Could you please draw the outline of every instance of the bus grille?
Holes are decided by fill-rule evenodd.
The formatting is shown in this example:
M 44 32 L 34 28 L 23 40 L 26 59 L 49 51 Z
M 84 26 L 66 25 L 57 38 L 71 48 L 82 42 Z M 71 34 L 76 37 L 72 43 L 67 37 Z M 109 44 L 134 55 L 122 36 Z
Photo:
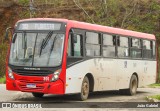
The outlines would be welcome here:
M 18 69 L 14 69 L 13 72 L 17 73 L 19 75 L 32 76 L 46 76 L 52 73 L 52 71 L 46 70 L 32 70 Z
M 36 88 L 29 88 L 25 86 L 27 85 L 20 85 L 20 87 L 23 91 L 27 91 L 34 90 L 40 92 L 42 92 L 44 88 L 44 86 L 36 86 Z
M 44 80 L 34 80 L 32 81 L 24 79 L 18 79 L 19 82 L 26 83 L 37 83 L 41 84 L 44 83 Z

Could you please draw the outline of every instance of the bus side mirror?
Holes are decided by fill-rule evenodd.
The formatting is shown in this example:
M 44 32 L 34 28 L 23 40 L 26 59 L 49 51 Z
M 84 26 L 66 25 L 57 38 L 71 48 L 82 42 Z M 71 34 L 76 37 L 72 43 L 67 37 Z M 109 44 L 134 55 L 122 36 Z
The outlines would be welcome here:
M 15 34 L 14 34 L 12 39 L 12 43 L 15 43 L 17 37 L 17 33 Z
M 5 41 L 9 41 L 10 40 L 9 37 L 9 33 L 11 29 L 14 29 L 12 27 L 8 27 L 6 30 L 5 39 Z

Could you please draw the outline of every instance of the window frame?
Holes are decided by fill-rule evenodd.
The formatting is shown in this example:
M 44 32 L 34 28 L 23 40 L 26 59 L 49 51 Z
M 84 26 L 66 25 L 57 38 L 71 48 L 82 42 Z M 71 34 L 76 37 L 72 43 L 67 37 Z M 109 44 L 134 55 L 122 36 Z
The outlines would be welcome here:
M 157 45 L 156 40 L 150 39 L 141 39 L 143 40 L 147 40 L 151 42 L 150 46 L 151 44 L 151 50 L 150 48 L 151 52 L 151 58 L 145 58 L 143 57 L 143 60 L 156 60 L 157 56 Z M 153 55 L 153 42 L 155 42 L 155 58 Z M 143 49 L 143 54 L 144 56 L 144 50 L 145 50 L 147 49 Z
M 157 44 L 156 40 L 151 40 L 152 42 L 152 59 L 155 60 L 157 59 Z M 154 48 L 153 43 L 154 41 L 155 45 L 155 55 L 153 55 L 153 50 L 154 52 L 153 48 L 154 50 L 153 46 Z M 154 58 L 154 56 L 155 56 L 155 57 Z
M 71 56 L 68 56 L 67 54 L 67 58 L 84 58 L 85 54 L 84 56 L 84 49 L 83 45 L 84 47 L 83 38 L 83 34 L 74 32 L 69 32 L 68 37 L 67 51 L 68 54 L 68 50 L 69 40 L 71 37 L 71 50 L 70 48 L 71 52 Z M 74 34 L 79 35 L 81 39 L 80 38 L 80 43 L 81 47 L 80 45 L 81 56 L 74 56 L 74 44 L 72 36 L 72 34 Z
M 117 46 L 116 44 L 117 50 L 117 57 L 120 58 L 125 58 L 126 59 L 131 57 L 130 53 L 131 55 L 130 50 L 130 45 L 131 41 L 130 43 L 130 37 L 119 35 L 117 37 Z M 125 57 L 125 56 L 122 57 L 118 56 L 118 51 L 119 53 L 118 49 L 119 47 L 122 48 L 127 48 L 128 50 L 128 56 Z M 120 40 L 121 36 L 123 38 L 127 38 L 128 40 L 128 47 L 124 46 L 121 46 L 120 43 L 121 41 Z
M 87 29 L 77 28 L 72 27 L 71 30 L 72 28 L 75 29 L 82 30 L 84 31 L 82 35 L 83 37 L 83 59 L 84 57 L 87 58 L 92 57 L 99 58 L 103 58 L 101 57 L 106 58 L 118 59 L 122 59 L 137 60 L 141 60 L 145 59 L 143 57 L 142 40 L 147 40 L 156 42 L 155 43 L 155 58 L 153 58 L 153 55 L 151 59 L 146 59 L 148 60 L 152 60 L 150 61 L 156 60 L 157 52 L 156 44 L 157 46 L 157 44 L 155 39 L 148 39 L 132 36 L 127 35 L 112 33 L 99 31 L 91 30 Z M 100 34 L 99 35 L 100 40 L 101 38 L 100 43 L 101 41 L 100 48 L 100 56 L 87 56 L 86 53 L 86 32 L 91 32 Z M 115 51 L 115 56 L 113 57 L 107 57 L 103 56 L 103 34 L 112 35 L 112 36 L 116 36 L 116 40 Z M 118 53 L 117 46 L 118 48 L 117 43 L 117 36 L 127 37 L 129 39 L 128 43 L 129 41 L 129 56 L 124 58 L 120 57 L 117 56 Z M 141 52 L 141 56 L 142 57 L 138 58 L 131 57 L 131 47 L 132 49 L 131 44 L 131 38 L 139 39 L 141 42 L 141 49 L 140 47 Z M 153 49 L 152 51 L 152 56 L 153 54 Z
M 84 45 L 85 49 L 85 56 L 88 57 L 102 57 L 102 34 L 100 32 L 89 30 L 85 30 L 85 47 Z M 100 52 L 99 56 L 97 56 L 87 55 L 87 51 L 86 46 L 89 45 L 95 45 L 100 47 Z M 86 40 L 87 42 L 87 38 L 86 34 L 87 32 L 92 33 L 97 33 L 98 35 L 98 40 L 99 38 L 98 43 L 100 44 L 87 43 Z
M 133 59 L 137 59 L 138 60 L 143 59 L 143 53 L 142 40 L 144 39 L 135 37 L 128 37 L 130 38 L 129 42 L 131 42 L 129 44 L 130 48 L 129 52 L 130 50 L 130 58 Z M 141 51 L 141 57 L 137 58 L 138 57 L 132 57 L 131 53 L 131 49 L 136 49 Z M 132 38 L 137 39 L 140 41 L 140 46 L 141 44 L 140 48 L 134 47 L 132 47 Z
M 117 58 L 116 54 L 117 55 L 117 51 L 116 51 L 116 44 L 117 44 L 117 35 L 114 34 L 109 34 L 109 33 L 102 33 L 102 57 L 104 57 L 104 58 Z M 103 55 L 103 48 L 105 47 L 106 48 L 106 47 L 113 47 L 115 49 L 115 54 L 114 57 L 110 57 L 110 56 L 107 57 L 107 56 L 105 56 Z M 104 39 L 104 35 L 109 35 L 112 36 L 112 40 L 115 35 L 115 41 L 113 42 L 113 45 L 104 45 L 103 43 L 104 43 L 103 40 Z M 115 43 L 114 43 L 115 42 Z
M 153 58 L 153 44 L 152 40 L 147 39 L 143 39 L 142 41 L 142 47 L 143 53 L 142 58 L 145 60 L 149 60 Z M 150 49 L 145 49 L 143 46 L 143 44 L 144 46 L 143 41 L 149 41 L 150 43 Z M 151 53 L 151 57 L 150 58 L 144 57 L 145 53 L 144 55 L 144 51 L 150 51 Z

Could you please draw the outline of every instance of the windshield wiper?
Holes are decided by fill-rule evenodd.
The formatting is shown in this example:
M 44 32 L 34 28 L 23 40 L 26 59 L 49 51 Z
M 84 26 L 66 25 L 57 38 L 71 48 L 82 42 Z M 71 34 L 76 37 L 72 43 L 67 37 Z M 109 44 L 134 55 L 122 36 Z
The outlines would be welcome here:
M 55 39 L 54 37 L 53 43 L 51 47 L 50 52 L 51 53 L 54 47 L 55 42 L 57 38 L 58 34 L 56 34 Z
M 48 43 L 50 39 L 53 34 L 53 31 L 50 31 L 47 35 L 45 39 L 43 39 L 40 50 L 40 52 L 39 56 L 41 56 L 42 50 L 43 49 L 45 48 Z
M 49 64 L 50 57 L 54 47 L 55 42 L 57 38 L 58 34 L 57 33 L 53 40 L 53 43 L 50 49 L 49 58 L 47 64 Z

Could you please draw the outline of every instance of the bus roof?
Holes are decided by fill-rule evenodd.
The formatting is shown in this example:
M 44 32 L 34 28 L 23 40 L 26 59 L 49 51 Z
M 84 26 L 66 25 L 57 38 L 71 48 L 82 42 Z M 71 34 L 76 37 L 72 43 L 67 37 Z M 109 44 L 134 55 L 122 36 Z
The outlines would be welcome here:
M 62 22 L 66 22 L 66 24 L 69 20 L 68 19 L 64 19 L 54 18 L 30 18 L 28 19 L 24 19 L 17 21 L 20 22 L 33 21 L 53 21 Z
M 117 28 L 106 26 L 98 25 L 89 23 L 81 22 L 73 20 L 64 19 L 54 18 L 33 18 L 29 19 L 24 19 L 17 22 L 33 21 L 52 21 L 65 22 L 71 27 L 83 29 L 97 31 L 108 33 L 117 35 L 115 34 L 117 34 L 125 36 L 129 36 L 134 37 L 143 38 L 155 40 L 156 39 L 154 35 L 152 34 L 150 34 L 139 32 L 128 30 L 123 29 L 119 28 Z

